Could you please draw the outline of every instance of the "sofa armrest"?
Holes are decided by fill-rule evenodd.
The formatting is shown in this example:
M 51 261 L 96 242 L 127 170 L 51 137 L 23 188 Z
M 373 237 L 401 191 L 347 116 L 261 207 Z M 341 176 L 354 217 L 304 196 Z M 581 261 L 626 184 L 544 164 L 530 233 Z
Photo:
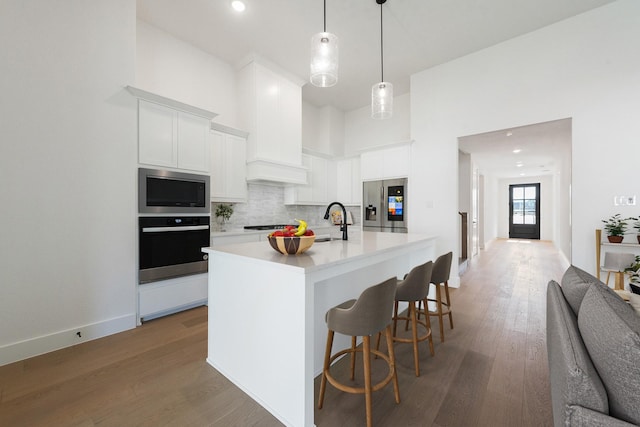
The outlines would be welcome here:
M 567 420 L 569 421 L 567 425 L 571 426 L 592 427 L 632 427 L 636 424 L 631 424 L 624 421 L 596 411 L 581 406 L 571 405 L 567 407 Z

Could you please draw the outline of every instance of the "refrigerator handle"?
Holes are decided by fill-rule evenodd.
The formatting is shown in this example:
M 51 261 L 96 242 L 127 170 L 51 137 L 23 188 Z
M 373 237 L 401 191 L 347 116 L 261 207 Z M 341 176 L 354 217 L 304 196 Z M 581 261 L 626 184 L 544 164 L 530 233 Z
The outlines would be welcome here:
M 385 202 L 384 195 L 384 186 L 383 184 L 380 188 L 381 196 L 380 196 L 384 207 Z

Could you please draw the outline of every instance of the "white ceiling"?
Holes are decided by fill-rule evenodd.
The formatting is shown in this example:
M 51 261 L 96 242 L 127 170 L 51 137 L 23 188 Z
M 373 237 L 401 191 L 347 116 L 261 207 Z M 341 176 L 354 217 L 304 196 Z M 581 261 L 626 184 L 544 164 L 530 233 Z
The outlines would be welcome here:
M 393 83 L 396 96 L 409 92 L 410 75 L 609 3 L 616 0 L 389 0 L 383 5 L 385 80 Z M 242 15 L 230 9 L 231 0 L 137 0 L 138 18 L 198 47 L 232 65 L 237 65 L 250 55 L 260 55 L 303 80 L 308 82 L 310 39 L 313 34 L 323 30 L 323 0 L 245 0 L 247 9 Z M 333 88 L 317 88 L 308 83 L 303 86 L 303 99 L 317 106 L 331 105 L 346 112 L 369 104 L 372 85 L 380 80 L 380 7 L 375 0 L 327 0 L 327 30 L 339 36 L 340 51 L 339 82 Z M 474 154 L 474 160 L 483 173 L 495 174 L 500 177 L 551 173 L 556 162 L 554 140 L 570 144 L 570 121 L 523 127 L 510 138 L 504 136 L 506 130 L 460 139 L 460 145 L 463 150 Z M 528 148 L 518 155 L 525 165 L 516 168 L 511 146 L 517 144 Z
M 492 175 L 501 178 L 525 177 L 530 176 L 551 175 L 558 171 L 560 159 L 564 156 L 571 153 L 571 119 L 559 120 L 462 137 L 458 139 L 460 150 L 466 153 L 472 153 L 474 163 L 478 166 L 480 173 Z M 520 150 L 517 154 L 513 150 Z
M 385 80 L 393 82 L 395 95 L 409 92 L 409 75 L 482 49 L 614 1 L 610 0 L 388 0 L 384 5 L 384 36 Z M 137 13 L 139 18 L 233 65 L 237 64 L 250 54 L 256 54 L 266 58 L 303 80 L 308 82 L 310 37 L 323 29 L 323 0 L 245 0 L 247 9 L 242 15 L 230 9 L 231 0 L 137 0 Z M 340 55 L 338 84 L 331 88 L 317 88 L 307 83 L 303 88 L 303 99 L 317 106 L 332 105 L 346 112 L 370 104 L 371 86 L 380 80 L 380 7 L 375 0 L 326 0 L 327 30 L 339 36 Z

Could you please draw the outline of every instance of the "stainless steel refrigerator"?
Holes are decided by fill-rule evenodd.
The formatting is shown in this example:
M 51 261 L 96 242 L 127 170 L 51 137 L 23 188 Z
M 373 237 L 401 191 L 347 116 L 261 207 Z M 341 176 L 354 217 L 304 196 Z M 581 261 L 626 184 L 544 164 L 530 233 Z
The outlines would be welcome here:
M 363 182 L 363 231 L 369 231 L 394 232 L 407 233 L 407 178 L 376 181 L 369 181 Z

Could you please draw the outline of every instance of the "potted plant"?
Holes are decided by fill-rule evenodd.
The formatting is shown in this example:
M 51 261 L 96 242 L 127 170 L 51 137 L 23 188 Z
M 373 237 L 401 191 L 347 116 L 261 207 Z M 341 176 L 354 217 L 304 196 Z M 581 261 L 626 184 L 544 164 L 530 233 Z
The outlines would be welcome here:
M 636 229 L 637 233 L 637 239 L 639 244 L 640 242 L 640 222 L 639 218 L 630 218 L 636 221 L 633 224 L 633 228 Z
M 621 243 L 623 239 L 628 226 L 628 221 L 636 218 L 621 218 L 621 214 L 615 214 L 608 219 L 601 221 L 605 224 L 604 227 L 607 233 L 609 242 L 612 243 Z
M 625 269 L 625 272 L 631 273 L 630 278 L 630 287 L 633 293 L 640 294 L 640 255 L 636 255 L 635 260 L 630 266 Z
M 226 223 L 230 218 L 233 213 L 233 206 L 225 204 L 219 204 L 216 208 L 215 214 L 216 218 L 221 218 L 220 222 L 221 226 L 221 231 L 226 231 L 225 227 Z

